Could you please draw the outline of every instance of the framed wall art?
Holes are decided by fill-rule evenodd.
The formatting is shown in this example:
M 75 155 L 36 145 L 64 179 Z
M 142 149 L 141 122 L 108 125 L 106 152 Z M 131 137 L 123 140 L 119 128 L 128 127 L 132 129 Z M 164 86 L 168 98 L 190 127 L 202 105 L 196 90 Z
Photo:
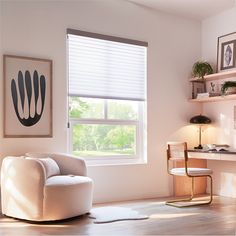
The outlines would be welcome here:
M 218 72 L 230 69 L 236 68 L 236 32 L 235 32 L 233 33 L 232 33 L 218 37 L 217 52 L 217 72 Z
M 3 55 L 3 62 L 4 84 L 4 137 L 52 137 L 52 60 L 34 58 L 9 55 Z

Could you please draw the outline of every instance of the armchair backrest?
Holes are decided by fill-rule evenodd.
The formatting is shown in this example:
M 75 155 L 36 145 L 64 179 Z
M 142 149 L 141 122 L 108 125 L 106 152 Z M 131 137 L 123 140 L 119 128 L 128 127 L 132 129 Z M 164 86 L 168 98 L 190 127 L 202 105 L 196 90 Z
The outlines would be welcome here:
M 64 175 L 72 174 L 73 175 L 86 176 L 87 174 L 87 168 L 84 159 L 68 154 L 60 153 L 26 153 L 26 156 L 37 158 L 41 158 L 48 157 L 52 158 L 58 165 L 60 169 L 61 174 Z

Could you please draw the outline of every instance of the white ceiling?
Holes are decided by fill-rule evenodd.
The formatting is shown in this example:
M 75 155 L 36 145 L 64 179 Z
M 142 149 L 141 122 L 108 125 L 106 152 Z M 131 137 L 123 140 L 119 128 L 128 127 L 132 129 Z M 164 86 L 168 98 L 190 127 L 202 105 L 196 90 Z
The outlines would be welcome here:
M 198 20 L 202 20 L 206 18 L 217 14 L 227 9 L 231 8 L 235 6 L 236 0 L 128 0 L 131 2 L 156 10 L 161 11 L 172 14 Z

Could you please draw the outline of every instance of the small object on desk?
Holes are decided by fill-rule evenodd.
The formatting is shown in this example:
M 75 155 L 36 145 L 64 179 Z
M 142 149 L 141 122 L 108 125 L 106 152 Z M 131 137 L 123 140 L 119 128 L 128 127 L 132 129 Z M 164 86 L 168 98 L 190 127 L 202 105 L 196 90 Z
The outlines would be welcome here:
M 221 152 L 226 152 L 229 150 L 222 148 L 219 149 L 213 148 L 206 150 L 209 152 L 218 152 L 216 151 Z
M 218 150 L 214 148 L 211 149 L 208 149 L 209 152 L 216 152 Z
M 216 148 L 216 145 L 214 144 L 206 144 L 205 147 L 207 150 L 214 149 Z
M 215 147 L 227 148 L 231 147 L 227 144 L 212 144 L 216 146 Z
M 206 144 L 206 146 L 205 146 L 207 151 L 228 151 L 228 148 L 231 147 L 227 144 Z
M 229 151 L 223 148 L 222 148 L 217 151 L 223 151 L 224 152 L 225 151 Z

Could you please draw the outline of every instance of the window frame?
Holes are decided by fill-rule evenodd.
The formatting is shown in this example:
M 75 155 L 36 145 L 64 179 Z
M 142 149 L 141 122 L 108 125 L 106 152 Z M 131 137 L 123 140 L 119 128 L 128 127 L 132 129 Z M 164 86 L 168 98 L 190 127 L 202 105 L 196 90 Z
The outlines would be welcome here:
M 144 122 L 145 102 L 137 101 L 138 109 L 137 115 L 137 119 L 133 120 L 115 119 L 108 119 L 108 99 L 104 99 L 104 119 L 98 118 L 69 118 L 69 107 L 68 105 L 69 128 L 69 152 L 73 155 L 73 126 L 80 124 L 91 124 L 114 125 L 131 125 L 135 126 L 136 130 L 136 134 L 135 139 L 136 140 L 135 147 L 135 155 L 124 155 L 96 156 L 90 157 L 92 156 L 80 156 L 89 162 L 97 164 L 100 163 L 116 163 L 117 161 L 121 163 L 128 163 L 126 162 L 135 163 L 145 163 L 144 152 Z M 68 98 L 69 101 L 69 95 Z
M 120 155 L 108 156 L 88 157 L 90 156 L 83 157 L 88 165 L 94 165 L 127 164 L 147 164 L 147 105 L 146 94 L 144 100 L 129 99 L 129 101 L 136 101 L 138 104 L 138 119 L 134 120 L 108 119 L 107 112 L 107 104 L 105 105 L 104 112 L 104 119 L 93 119 L 79 118 L 81 119 L 74 118 L 70 118 L 69 113 L 69 65 L 68 36 L 69 34 L 83 36 L 100 39 L 108 40 L 116 42 L 131 44 L 146 47 L 148 50 L 148 42 L 124 38 L 119 37 L 115 36 L 106 35 L 95 33 L 72 29 L 68 28 L 66 34 L 67 32 L 67 59 L 68 89 L 67 101 L 68 107 L 67 111 L 68 117 L 68 130 L 67 137 L 68 143 L 67 147 L 70 153 L 73 154 L 73 125 L 80 124 L 94 124 L 115 125 L 113 124 L 122 125 L 136 125 L 136 155 Z M 145 88 L 147 91 L 147 52 L 146 50 L 145 67 Z M 110 99 L 123 100 L 127 99 L 119 99 L 107 97 L 102 97 L 106 101 Z M 85 95 L 82 97 L 93 98 L 98 98 L 100 97 L 86 96 Z

